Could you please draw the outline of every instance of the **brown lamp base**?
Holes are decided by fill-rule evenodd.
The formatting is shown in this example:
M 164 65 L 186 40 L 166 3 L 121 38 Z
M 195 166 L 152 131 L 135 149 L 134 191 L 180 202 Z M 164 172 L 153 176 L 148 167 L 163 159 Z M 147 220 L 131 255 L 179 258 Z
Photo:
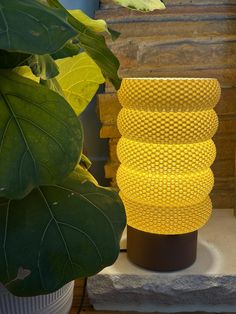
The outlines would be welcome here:
M 144 268 L 159 271 L 174 271 L 186 268 L 192 265 L 196 261 L 197 243 L 197 231 L 185 234 L 177 235 L 161 235 L 144 232 L 128 226 L 127 229 L 127 255 L 132 262 Z

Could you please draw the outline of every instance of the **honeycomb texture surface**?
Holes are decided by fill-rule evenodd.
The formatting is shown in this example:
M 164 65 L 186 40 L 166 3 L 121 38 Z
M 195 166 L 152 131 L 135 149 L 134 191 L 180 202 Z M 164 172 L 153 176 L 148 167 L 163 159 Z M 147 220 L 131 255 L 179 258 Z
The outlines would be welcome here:
M 141 204 L 136 201 L 132 201 L 128 199 L 121 193 L 120 195 L 124 203 L 127 213 L 127 223 L 132 226 L 132 227 L 145 232 L 155 233 L 162 234 L 173 234 L 171 235 L 193 232 L 197 230 L 202 227 L 209 218 L 212 212 L 212 204 L 210 198 L 208 197 L 201 202 L 193 205 L 181 207 L 175 206 L 170 207 L 164 206 L 165 207 L 152 206 L 148 204 Z
M 211 166 L 215 160 L 216 154 L 216 148 L 213 141 L 209 140 L 202 142 L 190 144 L 174 144 L 172 145 L 149 143 L 131 140 L 123 137 L 119 141 L 117 147 L 117 154 L 121 163 L 130 169 L 143 172 L 160 173 L 168 173 L 170 174 L 174 172 L 178 173 L 185 172 L 198 172 Z
M 211 139 L 216 132 L 218 125 L 218 117 L 213 109 L 220 97 L 220 90 L 219 83 L 214 79 L 124 79 L 118 94 L 119 99 L 123 107 L 118 116 L 117 125 L 122 136 L 117 147 L 118 158 L 122 162 L 117 172 L 117 182 L 120 189 L 120 193 L 126 208 L 128 224 L 134 228 L 147 232 L 159 234 L 182 234 L 197 230 L 203 226 L 209 218 L 212 210 L 211 200 L 208 196 L 214 185 L 214 177 L 210 167 L 215 159 L 216 151 L 215 145 Z
M 165 174 L 142 172 L 131 170 L 122 164 L 117 171 L 117 182 L 119 187 L 123 194 L 131 200 L 136 200 L 142 203 L 161 206 L 182 206 L 189 205 L 200 202 L 209 194 L 213 187 L 214 181 L 214 177 L 210 168 L 205 169 L 202 171 L 198 172 L 175 174 Z
M 124 107 L 147 111 L 160 111 L 158 112 L 167 111 L 173 111 L 177 112 L 182 111 L 184 112 L 189 111 L 203 111 L 214 108 L 220 98 L 220 87 L 218 81 L 215 79 L 192 79 L 180 78 L 172 79 L 164 78 L 160 79 L 123 79 L 121 87 L 117 94 L 120 102 Z
M 148 112 L 122 108 L 118 116 L 117 125 L 120 132 L 123 136 L 127 138 L 144 142 L 173 144 L 190 143 L 195 143 L 201 141 L 205 141 L 212 137 L 216 132 L 218 125 L 218 119 L 214 110 L 210 110 L 197 112 L 169 112 L 171 113 L 163 112 Z

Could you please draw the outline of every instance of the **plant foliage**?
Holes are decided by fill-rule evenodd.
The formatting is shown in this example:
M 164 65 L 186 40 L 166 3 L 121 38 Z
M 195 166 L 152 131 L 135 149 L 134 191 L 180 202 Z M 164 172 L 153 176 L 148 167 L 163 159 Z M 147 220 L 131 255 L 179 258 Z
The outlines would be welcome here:
M 102 32 L 111 33 L 112 37 L 117 37 L 117 32 L 109 30 L 105 22 L 92 20 L 81 11 L 69 12 L 56 0 L 0 0 L 0 181 L 0 281 L 14 294 L 20 296 L 31 296 L 53 292 L 73 279 L 92 275 L 114 262 L 119 253 L 119 241 L 126 222 L 124 207 L 117 193 L 112 189 L 99 186 L 88 170 L 91 163 L 82 153 L 83 141 L 83 132 L 78 116 L 86 107 L 102 83 L 108 78 L 117 90 L 122 82 L 118 75 L 119 62 L 107 46 Z
M 92 275 L 115 261 L 119 247 L 119 241 L 125 222 L 125 216 L 118 194 L 110 189 L 99 187 L 93 177 L 83 167 L 78 167 L 67 179 L 54 185 L 38 187 L 22 200 L 1 200 L 0 205 L 0 242 L 1 246 L 0 253 L 1 262 L 0 267 L 0 278 L 7 288 L 16 295 L 25 296 L 53 292 L 68 282 L 76 278 Z M 25 273 L 24 277 L 19 279 L 19 273 L 23 269 Z
M 7 197 L 13 199 L 21 198 L 25 196 L 34 188 L 43 184 L 52 184 L 63 178 L 71 172 L 77 163 L 80 157 L 82 148 L 82 131 L 80 123 L 76 115 L 65 99 L 59 95 L 40 85 L 9 71 L 2 71 L 0 75 L 0 108 L 1 112 L 0 123 L 0 197 Z
M 26 0 L 1 0 L 0 5 L 1 12 L 0 19 L 0 27 L 1 33 L 0 48 L 9 51 L 15 51 L 24 53 L 41 54 L 45 54 L 52 53 L 63 47 L 64 44 L 71 38 L 76 35 L 76 31 L 70 23 L 68 23 L 68 16 L 65 10 L 58 8 L 49 7 L 38 1 Z
M 157 9 L 161 10 L 166 8 L 165 7 L 164 3 L 160 0 L 115 0 L 116 3 L 128 8 L 141 11 L 152 11 Z

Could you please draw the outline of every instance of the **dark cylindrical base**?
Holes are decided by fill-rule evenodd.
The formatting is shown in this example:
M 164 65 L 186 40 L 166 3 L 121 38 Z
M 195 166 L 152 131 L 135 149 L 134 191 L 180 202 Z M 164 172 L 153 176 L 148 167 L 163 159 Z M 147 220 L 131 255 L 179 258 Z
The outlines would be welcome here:
M 197 231 L 185 234 L 177 235 L 161 235 L 144 232 L 128 226 L 127 229 L 127 253 L 130 260 L 134 263 L 140 266 L 151 270 L 162 271 L 174 271 L 186 268 L 192 265 L 196 261 L 197 243 Z

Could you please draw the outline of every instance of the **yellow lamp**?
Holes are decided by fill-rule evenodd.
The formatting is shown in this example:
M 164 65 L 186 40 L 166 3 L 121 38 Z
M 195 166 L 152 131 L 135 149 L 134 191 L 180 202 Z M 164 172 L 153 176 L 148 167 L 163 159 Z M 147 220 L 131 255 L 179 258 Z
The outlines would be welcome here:
M 134 263 L 150 269 L 165 271 L 181 269 L 189 266 L 196 260 L 197 232 L 208 220 L 211 214 L 212 206 L 209 194 L 213 187 L 214 181 L 213 173 L 210 168 L 216 156 L 215 145 L 211 139 L 218 127 L 217 115 L 213 109 L 219 100 L 220 96 L 220 87 L 217 79 L 153 78 L 128 79 L 123 79 L 118 95 L 119 101 L 123 107 L 118 116 L 118 127 L 122 137 L 118 143 L 117 152 L 121 164 L 117 173 L 117 182 L 120 189 L 120 193 L 126 208 L 128 222 L 127 241 L 128 256 Z

